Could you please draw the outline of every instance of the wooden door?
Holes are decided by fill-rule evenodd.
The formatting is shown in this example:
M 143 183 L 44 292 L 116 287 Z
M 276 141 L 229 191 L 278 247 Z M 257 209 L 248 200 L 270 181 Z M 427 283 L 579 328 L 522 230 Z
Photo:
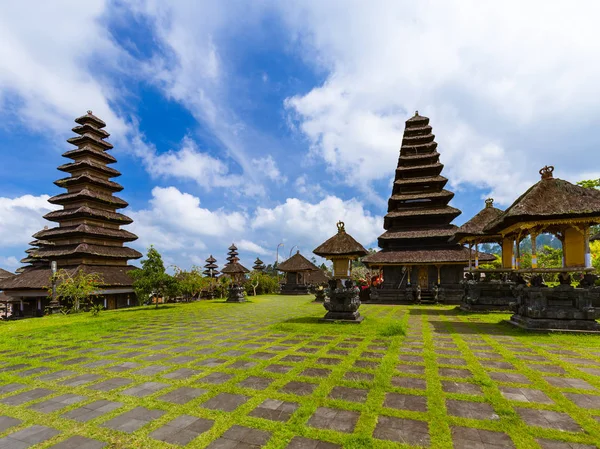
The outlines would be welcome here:
M 428 267 L 426 266 L 421 266 L 420 268 L 419 266 L 418 277 L 418 283 L 421 289 L 421 290 L 425 290 L 429 289 L 428 278 Z

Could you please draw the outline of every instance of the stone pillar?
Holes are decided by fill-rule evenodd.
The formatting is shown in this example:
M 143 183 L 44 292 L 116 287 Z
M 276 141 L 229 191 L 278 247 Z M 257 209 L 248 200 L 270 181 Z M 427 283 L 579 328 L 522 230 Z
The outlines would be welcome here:
M 412 266 L 406 266 L 407 274 L 407 285 L 411 285 L 411 272 Z
M 536 241 L 538 234 L 536 233 L 531 233 L 530 235 L 531 239 L 532 253 L 532 258 L 531 265 L 532 263 L 532 268 L 535 269 L 537 268 L 537 246 Z
M 592 264 L 590 248 L 590 229 L 588 225 L 584 230 L 584 247 L 585 267 L 588 268 L 592 268 Z
M 516 240 L 513 236 L 513 245 L 512 243 L 513 248 L 512 257 L 512 268 L 513 270 L 516 269 L 516 264 L 515 253 L 516 247 L 515 242 L 516 244 Z
M 473 248 L 472 242 L 469 242 L 469 247 L 468 245 L 469 251 L 469 264 L 468 266 L 470 272 L 472 269 L 472 246 Z
M 479 267 L 479 258 L 478 241 L 476 241 L 475 244 L 475 269 L 478 269 Z
M 23 312 L 24 310 L 24 304 L 22 299 L 20 299 L 20 311 Z
M 437 284 L 440 285 L 441 283 L 441 267 L 440 265 L 436 265 L 437 271 Z
M 130 306 L 130 298 L 131 297 L 127 296 L 127 306 Z
M 104 297 L 103 302 L 104 308 L 107 309 L 107 299 L 105 298 Z
M 520 256 L 520 244 L 521 240 L 520 239 L 520 235 L 516 238 L 515 242 L 516 246 L 515 257 L 515 267 L 517 270 L 520 269 L 520 265 L 521 261 Z

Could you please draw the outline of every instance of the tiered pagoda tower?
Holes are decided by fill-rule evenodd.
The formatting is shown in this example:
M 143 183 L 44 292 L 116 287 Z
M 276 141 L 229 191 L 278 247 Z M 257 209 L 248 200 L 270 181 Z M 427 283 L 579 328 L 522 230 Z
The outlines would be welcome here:
M 378 240 L 381 251 L 362 259 L 369 267 L 382 269 L 384 278 L 383 289 L 389 292 L 380 292 L 381 300 L 395 301 L 405 299 L 407 289 L 411 290 L 417 286 L 424 298 L 434 295 L 434 290 L 444 287 L 447 300 L 459 301 L 460 297 L 454 298 L 452 294 L 461 295 L 460 283 L 464 266 L 469 262 L 469 250 L 458 244 L 448 242 L 458 228 L 450 223 L 462 212 L 448 204 L 455 194 L 444 188 L 448 180 L 440 174 L 443 168 L 429 119 L 416 113 L 406 124 L 391 196 L 388 203 L 388 212 L 384 219 L 384 232 Z
M 205 270 L 203 272 L 204 275 L 208 277 L 215 278 L 219 275 L 218 266 L 216 263 L 217 261 L 211 254 L 210 257 L 206 259 L 206 265 L 204 266 Z
M 239 260 L 239 254 L 237 250 L 237 248 L 233 242 L 232 244 L 228 249 L 228 255 L 226 259 L 228 261 L 227 264 L 228 265 L 234 262 L 235 259 Z
M 262 272 L 266 269 L 265 265 L 260 258 L 257 257 L 254 263 L 253 270 L 256 271 Z
M 88 273 L 97 273 L 102 280 L 102 293 L 107 307 L 112 308 L 130 301 L 128 295 L 133 296 L 132 281 L 126 273 L 135 267 L 128 266 L 128 261 L 142 256 L 139 252 L 123 245 L 137 239 L 136 235 L 120 227 L 132 223 L 132 219 L 116 211 L 127 206 L 127 202 L 115 196 L 123 187 L 110 179 L 122 175 L 116 170 L 108 166 L 117 160 L 107 152 L 114 147 L 105 140 L 110 134 L 104 130 L 105 123 L 90 111 L 77 119 L 73 131 L 78 135 L 67 140 L 78 148 L 65 152 L 63 156 L 73 161 L 57 167 L 70 176 L 58 180 L 54 183 L 68 191 L 48 199 L 50 203 L 62 206 L 60 210 L 52 211 L 44 216 L 47 220 L 59 223 L 57 227 L 44 229 L 35 234 L 26 258 L 22 262 L 31 264 L 22 270 L 22 274 L 1 286 L 9 296 L 34 297 L 37 291 L 47 297 L 46 289 L 50 283 L 50 262 L 56 261 L 58 268 L 74 272 L 80 269 Z

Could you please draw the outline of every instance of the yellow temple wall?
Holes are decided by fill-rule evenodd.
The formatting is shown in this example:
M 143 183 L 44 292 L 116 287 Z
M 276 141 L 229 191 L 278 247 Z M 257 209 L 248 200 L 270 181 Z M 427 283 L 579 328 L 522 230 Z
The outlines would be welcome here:
M 512 268 L 513 262 L 513 239 L 504 238 L 502 242 L 502 267 L 508 269 Z
M 566 228 L 564 235 L 563 251 L 565 260 L 565 264 L 567 267 L 580 266 L 585 266 L 584 243 L 584 234 L 573 228 Z

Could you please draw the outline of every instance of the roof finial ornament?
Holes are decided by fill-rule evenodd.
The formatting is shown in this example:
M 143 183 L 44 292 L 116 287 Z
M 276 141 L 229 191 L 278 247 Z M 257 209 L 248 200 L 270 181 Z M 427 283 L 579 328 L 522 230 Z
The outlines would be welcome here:
M 345 233 L 345 226 L 344 222 L 340 221 L 337 224 L 338 233 Z
M 494 207 L 493 206 L 493 202 L 494 202 L 493 198 L 489 198 L 485 200 L 485 204 L 486 208 Z
M 87 110 L 87 114 L 90 115 L 92 115 L 92 110 Z
M 415 113 L 415 117 L 418 116 L 419 116 L 418 110 L 416 110 Z
M 549 179 L 553 179 L 553 176 L 554 166 L 544 166 L 543 168 L 539 170 L 540 175 L 542 180 Z

